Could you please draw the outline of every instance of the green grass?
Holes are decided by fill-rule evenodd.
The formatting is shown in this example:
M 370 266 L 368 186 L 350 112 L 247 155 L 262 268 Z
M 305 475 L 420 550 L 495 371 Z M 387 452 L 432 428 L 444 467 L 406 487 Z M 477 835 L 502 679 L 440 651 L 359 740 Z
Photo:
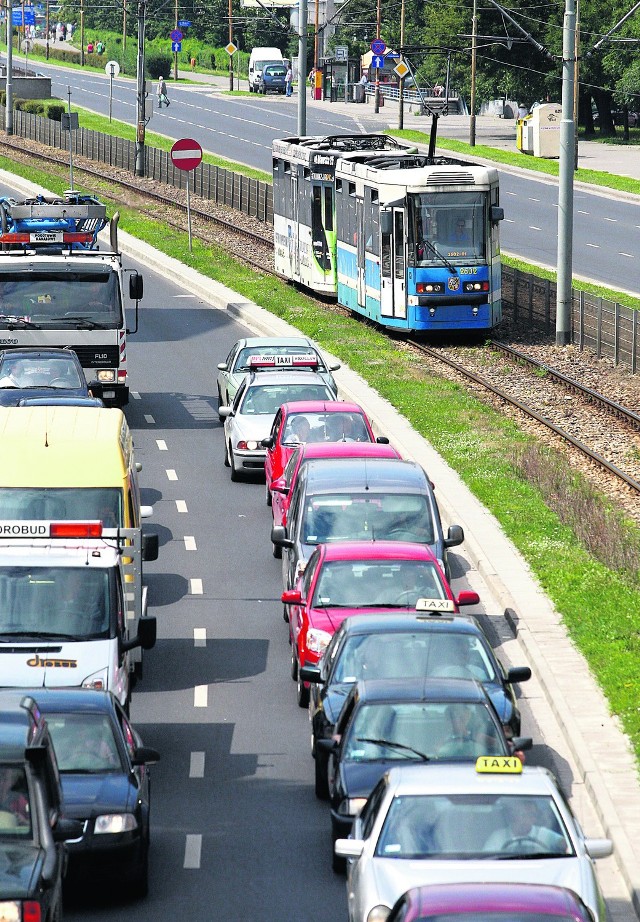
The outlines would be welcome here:
M 495 515 L 559 611 L 572 640 L 582 652 L 640 758 L 640 677 L 637 666 L 640 649 L 640 592 L 638 588 L 638 560 L 640 556 L 640 530 L 617 513 L 558 456 L 518 429 L 515 424 L 472 396 L 461 385 L 426 371 L 420 358 L 371 327 L 349 317 L 321 310 L 300 292 L 272 278 L 243 267 L 225 253 L 195 240 L 190 255 L 186 235 L 120 206 L 121 228 L 213 279 L 220 281 L 311 336 L 361 375 L 427 438 L 479 499 Z M 638 550 L 637 554 L 608 566 L 587 550 L 593 529 L 601 534 L 609 548 L 615 550 L 609 536 L 615 535 L 615 545 Z M 0 165 L 60 193 L 68 183 L 62 168 L 55 177 L 0 158 Z M 593 521 L 582 512 L 591 504 L 600 510 Z M 104 197 L 108 200 L 109 182 L 104 181 Z M 562 499 L 547 502 L 544 495 L 554 495 Z

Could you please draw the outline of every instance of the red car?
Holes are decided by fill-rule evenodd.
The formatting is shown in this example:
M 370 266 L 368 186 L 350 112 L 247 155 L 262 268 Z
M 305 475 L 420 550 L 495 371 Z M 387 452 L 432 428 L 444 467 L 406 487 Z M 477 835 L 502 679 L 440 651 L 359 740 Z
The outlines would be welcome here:
M 296 401 L 283 404 L 276 414 L 269 438 L 262 440 L 262 446 L 267 448 L 265 463 L 267 505 L 272 505 L 270 488 L 272 481 L 282 476 L 288 461 L 298 445 L 303 443 L 344 442 L 371 443 L 376 441 L 388 445 L 388 439 L 384 437 L 375 438 L 369 419 L 358 404 L 339 401 L 333 402 L 317 401 Z
M 398 899 L 387 918 L 387 922 L 432 922 L 436 919 L 440 922 L 485 922 L 489 919 L 495 922 L 591 922 L 591 914 L 583 902 L 573 891 L 560 887 L 542 884 L 476 882 L 472 883 L 438 884 L 418 886 L 409 890 Z
M 273 525 L 286 525 L 289 500 L 301 466 L 306 460 L 324 458 L 400 458 L 399 453 L 387 442 L 358 442 L 337 441 L 317 443 L 308 442 L 292 448 L 292 452 L 282 475 L 271 482 Z M 282 549 L 273 544 L 273 555 L 279 559 L 282 555 Z
M 455 598 L 436 560 L 428 547 L 411 543 L 388 541 L 360 541 L 318 545 L 294 589 L 285 591 L 281 597 L 288 609 L 292 676 L 297 682 L 297 696 L 300 707 L 307 707 L 309 699 L 308 685 L 299 679 L 299 665 L 316 665 L 333 634 L 347 617 L 381 611 L 415 611 L 419 599 L 438 600 L 444 612 L 458 612 L 459 606 L 479 604 L 479 596 L 475 592 L 463 591 Z

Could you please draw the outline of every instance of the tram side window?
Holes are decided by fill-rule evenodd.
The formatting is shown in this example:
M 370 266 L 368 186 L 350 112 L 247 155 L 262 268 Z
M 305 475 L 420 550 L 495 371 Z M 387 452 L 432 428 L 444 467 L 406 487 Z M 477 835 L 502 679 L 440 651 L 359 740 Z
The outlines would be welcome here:
M 354 245 L 357 245 L 358 236 L 358 232 L 356 210 L 356 188 L 355 183 L 348 183 L 347 211 L 348 241 Z
M 311 226 L 312 222 L 312 197 L 310 193 L 310 174 L 305 170 L 304 179 L 302 173 L 299 175 L 297 213 L 298 221 L 300 225 Z M 293 189 L 292 192 L 292 200 L 291 204 L 292 210 L 292 214 L 296 215 L 296 204 L 293 200 Z
M 333 201 L 332 188 L 329 186 L 325 186 L 324 191 L 324 219 L 325 229 L 328 231 L 333 231 Z
M 375 255 L 379 255 L 380 251 L 379 246 L 379 207 L 377 190 L 373 190 L 369 188 L 365 188 L 364 195 L 364 222 L 365 244 L 366 251 Z
M 348 240 L 347 218 L 346 197 L 344 193 L 342 180 L 337 179 L 335 185 L 335 207 L 336 219 L 337 237 L 342 243 Z
M 405 269 L 404 248 L 404 212 L 397 210 L 394 213 L 394 235 L 395 241 L 394 264 L 394 270 L 395 278 L 401 279 L 404 278 Z
M 312 185 L 311 224 L 312 240 L 315 244 L 316 241 L 320 242 L 324 240 L 322 219 L 322 188 L 318 185 Z

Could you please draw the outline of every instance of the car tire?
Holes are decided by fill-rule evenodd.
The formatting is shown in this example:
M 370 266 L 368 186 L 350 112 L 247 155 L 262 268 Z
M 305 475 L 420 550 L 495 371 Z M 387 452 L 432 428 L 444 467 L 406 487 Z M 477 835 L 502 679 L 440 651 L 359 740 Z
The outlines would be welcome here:
M 143 847 L 143 855 L 141 859 L 139 869 L 135 876 L 131 881 L 129 887 L 129 891 L 131 896 L 136 899 L 140 899 L 144 898 L 148 895 L 149 887 L 149 844 L 147 840 Z
M 228 468 L 230 466 L 227 443 L 225 441 L 224 458 L 224 466 Z
M 273 506 L 272 505 L 272 496 L 269 488 L 269 484 L 270 483 L 266 482 L 266 505 L 269 507 Z
M 326 756 L 322 756 L 316 748 L 315 761 L 315 795 L 318 800 L 328 800 L 329 796 L 328 777 L 327 778 L 328 762 Z
M 230 478 L 232 482 L 238 482 L 240 479 L 239 473 L 237 467 L 236 469 L 233 453 L 229 442 L 228 449 L 228 453 L 230 472 Z
M 282 548 L 279 546 L 272 543 L 272 553 L 274 558 L 277 559 L 282 559 Z
M 218 399 L 219 409 L 223 404 L 223 400 L 221 391 L 219 385 L 218 388 Z M 224 422 L 224 418 L 219 415 L 221 414 L 218 414 L 219 420 L 223 425 Z
M 297 681 L 298 679 L 298 665 L 296 651 L 296 647 L 291 637 L 291 632 L 289 632 L 290 652 L 291 665 L 290 666 L 290 672 L 292 680 Z
M 296 685 L 296 695 L 298 706 L 301 708 L 308 708 L 310 695 L 310 690 L 305 686 L 304 682 L 300 679 L 299 668 L 298 670 Z
M 335 843 L 338 838 L 332 830 L 331 842 L 332 856 L 331 864 L 332 864 L 333 873 L 342 875 L 346 874 L 346 858 L 335 855 Z

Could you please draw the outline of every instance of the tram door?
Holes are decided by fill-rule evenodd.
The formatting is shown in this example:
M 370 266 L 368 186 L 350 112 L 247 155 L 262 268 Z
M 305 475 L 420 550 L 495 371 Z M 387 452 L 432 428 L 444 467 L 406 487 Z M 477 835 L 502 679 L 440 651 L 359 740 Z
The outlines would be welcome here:
M 357 265 L 357 301 L 358 305 L 364 308 L 366 307 L 366 270 L 365 247 L 364 218 L 364 202 L 362 198 L 356 199 L 356 226 L 359 230 L 357 237 L 356 255 Z
M 383 216 L 381 212 L 381 303 L 380 314 L 384 317 L 406 318 L 406 255 L 405 232 L 405 208 L 393 208 Z
M 290 249 L 290 258 L 293 262 L 292 269 L 292 273 L 296 279 L 300 279 L 300 249 L 299 242 L 300 238 L 299 229 L 299 203 L 298 174 L 296 170 L 292 170 L 291 188 L 293 219 L 292 226 L 293 238 L 290 244 L 292 251 Z

